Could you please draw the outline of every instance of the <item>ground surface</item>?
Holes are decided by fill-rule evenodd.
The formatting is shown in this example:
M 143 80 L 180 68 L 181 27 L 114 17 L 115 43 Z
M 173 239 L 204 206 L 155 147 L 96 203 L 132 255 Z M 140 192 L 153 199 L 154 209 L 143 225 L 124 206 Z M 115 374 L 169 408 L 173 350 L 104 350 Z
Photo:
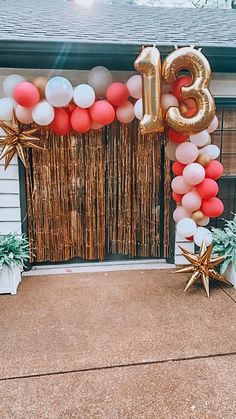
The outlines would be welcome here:
M 209 300 L 201 286 L 192 287 L 187 293 L 183 293 L 187 277 L 166 270 L 154 271 L 136 271 L 32 277 L 25 278 L 21 284 L 17 296 L 0 296 L 0 418 L 32 419 L 37 418 L 82 418 L 183 419 L 187 418 L 208 419 L 236 419 L 236 292 L 228 287 L 212 286 Z

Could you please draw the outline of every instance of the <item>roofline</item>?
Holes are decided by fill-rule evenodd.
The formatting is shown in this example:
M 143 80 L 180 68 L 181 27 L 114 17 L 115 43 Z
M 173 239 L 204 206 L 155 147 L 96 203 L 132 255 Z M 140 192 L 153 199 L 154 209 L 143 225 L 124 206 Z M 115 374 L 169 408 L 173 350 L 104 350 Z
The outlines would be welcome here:
M 145 43 L 122 42 L 112 42 L 86 41 L 82 40 L 74 41 L 65 41 L 61 42 L 54 40 L 10 40 L 0 39 L 0 62 L 1 67 L 24 68 L 40 68 L 63 69 L 88 69 L 96 65 L 104 65 L 113 70 L 133 70 L 133 62 L 139 53 L 142 46 L 149 46 L 154 44 L 150 42 Z M 227 45 L 197 44 L 196 48 L 202 48 L 202 52 L 207 56 L 214 72 L 236 72 L 236 44 Z M 179 47 L 191 45 L 188 43 L 174 43 L 157 43 L 156 45 L 160 51 L 162 58 L 174 50 L 177 44 Z

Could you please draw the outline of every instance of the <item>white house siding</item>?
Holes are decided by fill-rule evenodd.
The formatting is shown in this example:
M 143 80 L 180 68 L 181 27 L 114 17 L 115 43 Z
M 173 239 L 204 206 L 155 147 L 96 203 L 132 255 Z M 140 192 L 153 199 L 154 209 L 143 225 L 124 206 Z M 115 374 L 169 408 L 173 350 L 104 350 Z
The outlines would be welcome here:
M 8 169 L 4 172 L 4 162 L 0 160 L 0 234 L 5 234 L 11 232 L 17 232 L 18 234 L 21 232 L 20 211 L 19 182 L 17 158 L 15 158 Z M 74 85 L 88 81 L 87 80 L 87 71 L 67 70 L 53 70 L 17 69 L 0 69 L 0 87 L 3 79 L 8 75 L 14 73 L 20 74 L 30 81 L 39 75 L 43 75 L 47 77 L 52 77 L 59 74 L 69 78 Z M 212 78 L 211 87 L 212 94 L 217 97 L 236 97 L 236 74 L 227 74 L 215 73 Z M 187 262 L 181 254 L 179 247 L 179 245 L 189 249 L 189 250 L 193 250 L 193 244 L 176 235 L 175 254 L 175 264 L 183 264 Z M 114 80 L 126 80 L 133 73 L 129 72 L 115 72 L 113 75 Z M 0 89 L 0 97 L 2 97 L 2 93 Z

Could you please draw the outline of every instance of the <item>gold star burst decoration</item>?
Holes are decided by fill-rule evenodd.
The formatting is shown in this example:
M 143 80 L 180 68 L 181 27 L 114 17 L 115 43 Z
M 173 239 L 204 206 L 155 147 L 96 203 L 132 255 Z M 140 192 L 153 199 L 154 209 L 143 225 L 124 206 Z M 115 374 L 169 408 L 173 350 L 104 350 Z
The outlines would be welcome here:
M 28 147 L 33 148 L 40 150 L 45 150 L 33 142 L 41 141 L 39 137 L 35 137 L 34 134 L 39 131 L 40 127 L 23 130 L 21 124 L 17 119 L 14 110 L 13 115 L 12 126 L 8 126 L 5 122 L 0 121 L 0 128 L 5 132 L 6 136 L 0 136 L 0 147 L 4 147 L 0 155 L 0 159 L 5 158 L 5 170 L 6 170 L 14 156 L 17 155 L 22 161 L 25 167 L 26 165 L 25 155 L 24 152 L 24 148 Z
M 192 285 L 200 279 L 201 279 L 206 292 L 209 299 L 209 282 L 210 278 L 227 284 L 231 285 L 224 276 L 216 272 L 214 268 L 224 260 L 224 256 L 212 257 L 212 245 L 207 247 L 205 241 L 203 241 L 200 249 L 199 254 L 195 254 L 181 247 L 180 248 L 184 257 L 192 264 L 184 268 L 178 270 L 176 273 L 193 273 L 188 281 L 184 293 Z

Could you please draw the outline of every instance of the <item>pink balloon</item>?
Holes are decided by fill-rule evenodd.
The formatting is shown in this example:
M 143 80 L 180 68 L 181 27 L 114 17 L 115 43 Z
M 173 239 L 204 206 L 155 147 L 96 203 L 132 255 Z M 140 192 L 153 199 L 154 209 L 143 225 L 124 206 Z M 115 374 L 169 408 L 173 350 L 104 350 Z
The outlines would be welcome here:
M 134 107 L 132 103 L 128 101 L 126 103 L 121 106 L 117 108 L 116 112 L 116 116 L 119 122 L 120 121 L 122 123 L 128 123 L 132 122 L 135 117 L 134 112 Z
M 183 172 L 183 176 L 186 182 L 191 185 L 196 185 L 202 182 L 205 177 L 205 170 L 203 166 L 198 163 L 191 163 L 184 168 Z
M 131 77 L 130 77 L 127 82 L 127 87 L 131 96 L 136 99 L 138 99 L 142 97 L 142 77 L 139 75 L 135 75 Z
M 17 105 L 16 109 L 15 110 L 17 119 L 24 124 L 29 124 L 33 122 L 32 113 L 32 108 L 27 108 L 20 106 L 22 105 Z
M 176 223 L 180 221 L 181 219 L 186 218 L 191 218 L 192 213 L 188 210 L 181 206 L 179 206 L 174 210 L 173 214 L 173 218 Z
M 200 197 L 197 193 L 196 191 L 190 191 L 183 196 L 182 201 L 182 206 L 186 209 L 193 212 L 194 211 L 198 210 L 201 207 L 202 201 Z
M 217 129 L 219 122 L 217 116 L 214 116 L 214 117 L 211 123 L 207 129 L 207 131 L 209 134 L 213 132 Z
M 179 194 L 185 194 L 190 191 L 192 190 L 192 186 L 188 184 L 185 180 L 183 176 L 176 176 L 172 181 L 171 186 L 173 191 Z
M 164 114 L 165 114 L 169 107 L 175 106 L 173 107 L 178 107 L 179 105 L 178 101 L 175 96 L 169 93 L 163 93 L 161 97 L 161 107 Z
M 200 221 L 199 221 L 196 223 L 200 226 L 205 226 L 209 224 L 210 220 L 210 218 L 206 216 L 204 216 L 204 218 Z
M 192 163 L 197 159 L 198 155 L 198 150 L 197 146 L 189 142 L 186 142 L 179 145 L 176 150 L 176 157 L 178 161 L 184 164 L 188 164 Z

